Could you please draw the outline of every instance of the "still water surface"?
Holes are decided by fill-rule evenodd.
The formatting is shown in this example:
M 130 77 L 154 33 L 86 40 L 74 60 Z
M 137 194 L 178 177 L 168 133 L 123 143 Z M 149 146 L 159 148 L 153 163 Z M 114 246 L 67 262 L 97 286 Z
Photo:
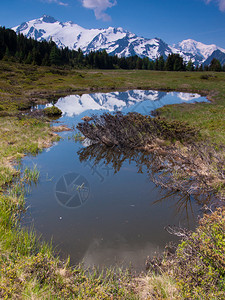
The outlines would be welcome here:
M 177 242 L 177 238 L 168 234 L 164 227 L 168 225 L 185 226 L 191 229 L 195 228 L 196 217 L 200 212 L 201 207 L 195 199 L 182 198 L 182 194 L 171 194 L 166 190 L 156 186 L 151 179 L 146 164 L 151 158 L 150 154 L 140 153 L 123 153 L 98 146 L 89 146 L 86 142 L 73 142 L 74 131 L 60 133 L 62 140 L 35 157 L 25 157 L 23 165 L 31 167 L 35 164 L 40 171 L 40 179 L 38 185 L 32 187 L 32 191 L 27 197 L 28 210 L 23 221 L 25 225 L 33 225 L 37 232 L 41 233 L 45 240 L 51 240 L 64 257 L 70 255 L 72 263 L 84 262 L 85 265 L 94 265 L 105 266 L 120 264 L 127 266 L 131 263 L 136 270 L 144 269 L 146 257 L 162 251 L 167 243 L 171 241 Z M 132 90 L 134 91 L 107 93 L 108 94 L 99 93 L 79 96 L 75 95 L 60 98 L 56 104 L 63 112 L 62 117 L 58 120 L 61 125 L 75 126 L 85 116 L 93 114 L 101 114 L 106 111 L 113 112 L 119 110 L 125 113 L 130 112 L 139 112 L 143 114 L 151 114 L 152 110 L 165 105 L 187 102 L 203 102 L 208 100 L 196 94 L 171 93 L 151 91 Z

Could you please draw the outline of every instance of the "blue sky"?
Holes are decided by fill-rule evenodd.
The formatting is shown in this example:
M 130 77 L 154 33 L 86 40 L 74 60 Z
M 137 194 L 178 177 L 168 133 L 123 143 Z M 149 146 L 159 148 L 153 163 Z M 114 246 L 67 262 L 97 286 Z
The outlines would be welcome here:
M 0 2 L 0 26 L 12 27 L 20 24 L 23 22 L 40 17 L 44 14 L 50 15 L 61 21 L 72 21 L 86 28 L 105 28 L 110 26 L 117 27 L 122 27 L 140 36 L 148 38 L 158 37 L 170 44 L 176 43 L 184 39 L 191 38 L 204 43 L 209 44 L 214 43 L 221 47 L 225 48 L 225 0 L 132 0 L 34 0 L 9 0 Z

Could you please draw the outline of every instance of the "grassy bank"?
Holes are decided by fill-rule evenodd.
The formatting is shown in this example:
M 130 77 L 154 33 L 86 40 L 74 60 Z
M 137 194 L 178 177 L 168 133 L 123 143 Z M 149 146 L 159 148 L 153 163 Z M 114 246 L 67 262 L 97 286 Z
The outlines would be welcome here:
M 196 104 L 172 106 L 160 109 L 162 115 L 171 120 L 185 121 L 199 129 L 204 138 L 210 137 L 215 142 L 225 144 L 225 73 L 212 74 L 206 79 L 202 79 L 202 73 L 186 73 L 143 71 L 124 71 L 74 70 L 13 64 L 5 62 L 0 62 L 0 202 L 0 298 L 27 299 L 66 299 L 70 298 L 83 299 L 188 299 L 210 299 L 214 297 L 223 297 L 224 283 L 224 256 L 225 251 L 224 240 L 224 213 L 220 211 L 212 214 L 211 218 L 205 217 L 210 222 L 203 221 L 197 232 L 192 235 L 188 235 L 178 249 L 172 261 L 165 259 L 164 266 L 159 270 L 154 269 L 141 277 L 135 278 L 127 271 L 116 269 L 100 271 L 96 269 L 92 270 L 85 270 L 81 265 L 72 269 L 67 262 L 63 262 L 55 256 L 50 246 L 38 239 L 34 232 L 29 232 L 20 226 L 20 215 L 24 212 L 26 188 L 33 180 L 37 180 L 38 174 L 37 169 L 20 175 L 13 167 L 13 163 L 28 153 L 35 154 L 43 148 L 49 146 L 52 141 L 57 138 L 51 131 L 48 123 L 41 119 L 25 118 L 18 114 L 18 110 L 27 108 L 32 104 L 54 100 L 60 96 L 75 93 L 139 88 L 198 92 L 210 96 L 213 102 L 209 104 Z M 190 244 L 196 256 L 192 255 L 192 261 L 188 260 Z M 192 278 L 203 278 L 196 285 Z M 204 245 L 201 249 L 193 247 L 197 245 Z M 182 259 L 186 263 L 179 269 Z M 186 274 L 187 269 L 194 272 Z M 187 275 L 188 281 L 183 280 Z M 215 248 L 216 252 L 211 251 Z
M 18 173 L 13 167 L 13 163 L 20 160 L 23 156 L 27 153 L 35 155 L 44 148 L 49 147 L 52 141 L 58 139 L 58 138 L 55 134 L 51 132 L 49 124 L 40 120 L 29 118 L 18 118 L 14 116 L 10 117 L 0 117 L 0 129 L 1 127 L 0 136 L 0 190 L 14 179 L 12 177 Z

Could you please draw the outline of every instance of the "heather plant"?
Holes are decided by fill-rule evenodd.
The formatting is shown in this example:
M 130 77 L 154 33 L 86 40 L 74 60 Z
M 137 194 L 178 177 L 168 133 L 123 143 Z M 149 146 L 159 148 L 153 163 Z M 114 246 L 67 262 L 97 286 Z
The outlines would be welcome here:
M 179 287 L 182 292 L 185 299 L 225 299 L 225 208 L 218 208 L 217 210 L 209 215 L 205 215 L 200 221 L 196 231 L 190 235 L 187 235 L 177 249 L 173 265 L 174 274 Z

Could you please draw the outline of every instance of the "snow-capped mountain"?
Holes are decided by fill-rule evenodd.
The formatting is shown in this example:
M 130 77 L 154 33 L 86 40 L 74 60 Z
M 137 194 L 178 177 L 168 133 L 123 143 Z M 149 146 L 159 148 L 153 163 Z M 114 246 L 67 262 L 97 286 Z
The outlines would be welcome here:
M 216 50 L 221 50 L 219 51 L 225 52 L 225 49 L 220 48 L 213 44 L 211 45 L 206 45 L 200 42 L 199 42 L 190 39 L 184 40 L 173 47 L 185 53 L 190 53 L 194 55 L 196 55 L 203 56 L 205 60 L 206 59 Z
M 106 29 L 86 29 L 70 21 L 63 23 L 56 20 L 52 17 L 45 15 L 41 17 L 41 18 L 29 21 L 13 28 L 12 29 L 18 33 L 22 33 L 29 38 L 30 37 L 40 41 L 45 40 L 49 41 L 51 39 L 56 43 L 58 47 L 67 47 L 70 49 L 78 50 L 80 48 L 85 54 L 91 51 L 106 50 L 111 55 L 117 55 L 120 57 L 125 57 L 135 55 L 142 57 L 147 57 L 152 60 L 154 60 L 161 55 L 165 58 L 171 53 L 179 53 L 187 62 L 190 58 L 196 64 L 204 63 L 207 59 L 214 51 L 219 50 L 223 53 L 225 53 L 225 49 L 220 48 L 215 45 L 205 45 L 199 42 L 192 40 L 185 40 L 176 45 L 170 46 L 160 39 L 159 38 L 149 39 L 138 36 L 121 28 L 116 28 L 110 27 Z
M 187 39 L 171 47 L 172 51 L 176 53 L 184 54 L 187 58 L 186 60 L 192 59 L 193 61 L 195 57 L 195 62 L 202 63 L 200 62 L 205 62 L 214 52 L 219 50 L 221 52 L 225 54 L 225 49 L 219 47 L 214 44 L 208 45 L 196 41 L 191 39 Z
M 23 23 L 19 26 L 12 28 L 14 31 L 22 33 L 29 38 L 30 37 L 40 41 L 45 40 L 49 41 L 51 39 L 60 47 L 68 47 L 75 50 L 81 49 L 85 54 L 91 51 L 103 50 L 104 48 L 110 55 L 118 55 L 119 57 L 137 55 L 141 57 L 147 56 L 154 61 L 160 54 L 166 58 L 171 51 L 167 44 L 161 40 L 156 38 L 154 39 L 146 39 L 142 37 L 139 37 L 134 34 L 127 31 L 122 28 L 116 28 L 110 27 L 106 29 L 85 29 L 72 22 L 68 22 L 62 23 L 49 16 L 44 15 L 43 17 Z

